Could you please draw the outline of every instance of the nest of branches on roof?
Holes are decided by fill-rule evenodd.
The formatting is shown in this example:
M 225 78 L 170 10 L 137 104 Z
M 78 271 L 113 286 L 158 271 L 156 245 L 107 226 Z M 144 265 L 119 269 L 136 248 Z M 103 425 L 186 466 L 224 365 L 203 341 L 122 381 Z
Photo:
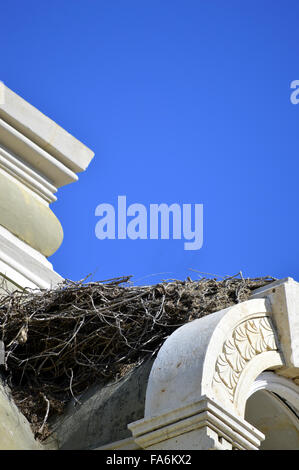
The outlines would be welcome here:
M 105 384 L 118 379 L 158 351 L 165 339 L 176 329 L 185 323 L 246 300 L 250 297 L 252 290 L 272 282 L 274 278 L 245 279 L 240 275 L 219 280 L 208 278 L 192 281 L 189 277 L 186 281 L 172 280 L 149 286 L 133 286 L 129 276 L 100 282 L 76 282 L 66 281 L 54 289 L 37 291 L 27 290 L 8 293 L 0 297 L 0 335 L 5 347 L 5 363 L 2 368 L 16 404 L 30 422 L 36 437 L 43 439 L 49 435 L 48 420 L 53 416 L 63 412 L 64 405 L 71 399 L 79 400 L 82 393 L 94 383 Z

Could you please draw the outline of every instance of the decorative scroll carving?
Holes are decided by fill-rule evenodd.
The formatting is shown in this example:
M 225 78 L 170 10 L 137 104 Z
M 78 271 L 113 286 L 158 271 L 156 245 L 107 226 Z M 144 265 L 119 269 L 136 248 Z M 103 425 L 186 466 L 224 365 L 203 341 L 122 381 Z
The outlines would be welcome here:
M 248 320 L 242 323 L 234 329 L 230 337 L 224 342 L 222 352 L 217 358 L 213 382 L 220 383 L 224 385 L 230 397 L 230 400 L 233 402 L 236 387 L 240 376 L 245 366 L 252 358 L 261 353 L 268 351 L 273 351 L 278 350 L 273 328 L 271 321 L 269 317 L 261 317 Z

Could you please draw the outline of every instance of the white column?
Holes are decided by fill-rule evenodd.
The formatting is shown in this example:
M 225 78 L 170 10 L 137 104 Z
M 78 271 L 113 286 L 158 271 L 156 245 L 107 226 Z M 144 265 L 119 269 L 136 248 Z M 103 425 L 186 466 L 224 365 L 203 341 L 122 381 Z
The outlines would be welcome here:
M 9 290 L 16 287 L 50 288 L 62 280 L 61 276 L 54 271 L 51 263 L 47 260 L 59 247 L 63 239 L 63 230 L 59 221 L 49 206 L 57 200 L 56 193 L 59 187 L 78 180 L 77 173 L 85 170 L 93 157 L 93 152 L 50 119 L 0 82 L 0 272 L 3 282 Z

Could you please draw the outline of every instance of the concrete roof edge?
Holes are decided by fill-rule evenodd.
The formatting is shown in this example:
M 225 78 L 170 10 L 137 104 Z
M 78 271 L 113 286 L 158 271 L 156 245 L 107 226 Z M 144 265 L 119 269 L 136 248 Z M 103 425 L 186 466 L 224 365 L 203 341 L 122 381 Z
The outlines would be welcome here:
M 44 150 L 56 158 L 73 171 L 77 173 L 85 170 L 94 156 L 94 152 L 81 142 L 21 97 L 8 88 L 3 82 L 0 82 L 0 117 Z

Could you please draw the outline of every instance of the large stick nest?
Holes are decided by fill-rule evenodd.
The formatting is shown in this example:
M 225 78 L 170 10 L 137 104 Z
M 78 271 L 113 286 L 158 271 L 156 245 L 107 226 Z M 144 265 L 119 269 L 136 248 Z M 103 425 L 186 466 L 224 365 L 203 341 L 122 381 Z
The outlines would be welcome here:
M 17 291 L 0 296 L 0 336 L 5 346 L 5 364 L 2 368 L 17 404 L 29 420 L 37 437 L 45 438 L 48 434 L 46 421 L 52 416 L 63 411 L 63 405 L 72 398 L 79 400 L 80 394 L 95 382 L 105 383 L 118 379 L 145 359 L 157 352 L 167 337 L 177 328 L 185 323 L 246 300 L 250 297 L 252 291 L 274 280 L 270 278 L 245 279 L 241 276 L 226 278 L 222 280 L 204 278 L 193 282 L 189 277 L 186 281 L 172 280 L 149 286 L 131 286 L 130 276 L 101 282 L 76 282 L 66 281 L 53 290 L 31 291 Z

